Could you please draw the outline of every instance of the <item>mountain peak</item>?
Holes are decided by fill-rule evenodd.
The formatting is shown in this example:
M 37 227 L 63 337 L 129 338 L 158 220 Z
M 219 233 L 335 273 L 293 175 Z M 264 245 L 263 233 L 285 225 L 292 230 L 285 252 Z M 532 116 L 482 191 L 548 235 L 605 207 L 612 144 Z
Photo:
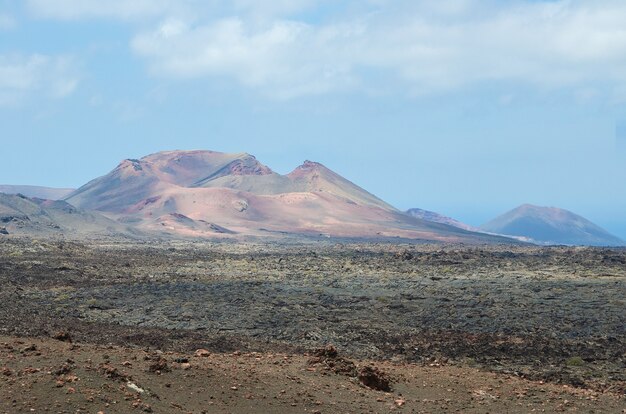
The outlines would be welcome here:
M 229 171 L 231 175 L 268 175 L 274 173 L 271 169 L 257 160 L 256 157 L 247 153 L 243 153 L 241 157 L 229 164 Z
M 524 203 L 513 210 L 522 211 L 532 211 L 536 212 L 557 211 L 566 211 L 564 210 L 556 207 L 548 206 L 540 206 L 528 203 Z
M 528 204 L 524 204 L 479 227 L 484 231 L 513 236 L 528 238 L 543 244 L 592 245 L 604 246 L 623 245 L 623 241 L 586 219 L 570 211 L 555 207 L 544 207 Z
M 307 160 L 305 160 L 301 165 L 300 167 L 303 168 L 314 168 L 318 167 L 323 166 L 321 163 L 313 161 Z
M 141 160 L 144 161 L 169 160 L 174 160 L 179 159 L 182 157 L 198 157 L 224 154 L 224 153 L 208 150 L 167 150 L 153 153 L 142 157 Z
M 295 170 L 314 170 L 322 168 L 326 168 L 324 165 L 318 162 L 307 160 L 305 160 L 302 164 L 298 166 Z
M 305 177 L 309 176 L 309 174 L 313 174 L 318 175 L 314 173 L 326 172 L 334 174 L 334 172 L 326 167 L 322 164 L 318 162 L 307 160 L 305 160 L 302 164 L 295 168 L 292 172 L 287 175 L 292 178 Z
M 122 170 L 126 169 L 130 169 L 136 171 L 136 172 L 143 171 L 143 161 L 136 159 L 125 159 L 119 164 L 118 168 Z
M 261 163 L 253 156 L 244 152 L 242 154 L 216 171 L 205 177 L 194 184 L 194 186 L 202 187 L 211 181 L 222 177 L 233 176 L 262 176 L 275 174 L 270 168 Z
M 288 175 L 277 174 L 248 153 L 229 153 L 195 150 L 191 151 L 168 151 L 152 154 L 139 159 L 127 159 L 111 172 L 91 181 L 69 195 L 65 200 L 81 209 L 91 209 L 103 212 L 110 217 L 144 231 L 202 237 L 214 237 L 218 234 L 261 236 L 268 234 L 298 234 L 312 236 L 327 234 L 343 237 L 398 237 L 427 240 L 470 241 L 492 240 L 493 236 L 481 235 L 409 217 L 352 182 L 317 162 L 307 160 Z

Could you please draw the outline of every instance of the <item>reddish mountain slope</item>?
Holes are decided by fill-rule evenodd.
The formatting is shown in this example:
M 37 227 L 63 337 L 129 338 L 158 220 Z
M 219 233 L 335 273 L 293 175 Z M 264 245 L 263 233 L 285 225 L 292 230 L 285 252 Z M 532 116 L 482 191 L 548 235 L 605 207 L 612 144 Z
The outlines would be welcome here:
M 351 237 L 397 237 L 458 242 L 489 241 L 493 238 L 444 225 L 409 217 L 363 189 L 318 163 L 307 161 L 288 175 L 277 174 L 248 154 L 230 154 L 208 151 L 170 151 L 155 154 L 136 160 L 125 160 L 107 175 L 93 180 L 70 195 L 66 201 L 83 208 L 98 210 L 125 223 L 133 224 L 141 229 L 180 236 L 245 235 L 262 235 L 286 233 Z

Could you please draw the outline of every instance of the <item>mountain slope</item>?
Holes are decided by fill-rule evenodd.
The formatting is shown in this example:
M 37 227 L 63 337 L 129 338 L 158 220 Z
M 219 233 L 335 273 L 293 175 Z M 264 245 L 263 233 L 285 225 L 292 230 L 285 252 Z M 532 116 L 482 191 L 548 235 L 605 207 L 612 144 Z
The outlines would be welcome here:
M 106 175 L 93 180 L 71 193 L 65 200 L 73 204 L 86 209 L 96 209 L 106 211 L 116 211 L 159 193 L 169 187 L 174 186 L 191 187 L 217 172 L 233 161 L 242 156 L 242 154 L 227 154 L 208 151 L 169 151 L 150 155 L 139 159 L 125 159 L 112 171 Z
M 417 208 L 413 208 L 406 211 L 406 214 L 410 215 L 410 216 L 432 222 L 444 224 L 463 229 L 469 231 L 481 231 L 474 227 L 461 222 L 450 217 L 445 216 L 435 212 L 430 211 Z
M 288 175 L 277 174 L 248 153 L 229 154 L 210 151 L 168 151 L 147 156 L 140 159 L 128 159 L 123 161 L 111 172 L 86 184 L 69 195 L 65 200 L 84 208 L 108 211 L 118 211 L 123 207 L 147 198 L 152 194 L 161 192 L 172 186 L 187 188 L 228 188 L 260 195 L 271 195 L 298 192 L 327 192 L 361 204 L 368 204 L 390 209 L 393 207 L 318 163 L 307 161 Z
M 64 201 L 59 201 L 31 198 L 21 195 L 12 195 L 0 193 L 0 228 L 4 229 L 3 233 L 26 235 L 41 235 L 88 236 L 112 236 L 119 235 L 130 236 L 138 233 L 129 229 L 117 222 L 107 218 L 98 213 L 78 209 Z
M 307 160 L 293 171 L 287 175 L 294 185 L 296 191 L 305 192 L 327 192 L 333 194 L 360 204 L 376 206 L 381 208 L 395 210 L 395 208 L 368 192 L 319 163 Z
M 176 236 L 209 237 L 218 234 L 222 237 L 234 237 L 238 235 L 275 235 L 287 233 L 294 234 L 381 238 L 394 237 L 455 242 L 487 242 L 504 240 L 490 236 L 468 232 L 460 229 L 407 216 L 365 190 L 320 164 L 307 161 L 287 175 L 279 175 L 247 153 L 230 154 L 208 151 L 168 151 L 147 156 L 137 160 L 125 160 L 109 173 L 88 183 L 71 194 L 66 200 L 82 208 L 99 210 L 112 218 L 144 230 Z
M 487 232 L 528 238 L 540 243 L 552 244 L 607 246 L 625 245 L 623 241 L 586 219 L 567 210 L 551 207 L 542 207 L 525 204 L 514 209 L 481 226 L 482 230 Z
M 43 199 L 59 200 L 70 194 L 75 189 L 42 187 L 38 186 L 20 185 L 0 185 L 0 193 L 13 194 L 21 194 L 30 197 L 42 198 Z

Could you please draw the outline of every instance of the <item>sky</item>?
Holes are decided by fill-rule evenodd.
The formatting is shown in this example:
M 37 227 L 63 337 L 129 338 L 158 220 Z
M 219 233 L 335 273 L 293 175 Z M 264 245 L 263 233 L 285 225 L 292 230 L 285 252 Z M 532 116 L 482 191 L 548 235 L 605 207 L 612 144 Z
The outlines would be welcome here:
M 308 158 L 322 163 L 400 209 L 416 207 L 437 211 L 476 226 L 523 203 L 565 208 L 582 215 L 626 240 L 626 3 L 622 0 L 550 0 L 263 0 L 0 0 L 0 184 L 25 184 L 74 188 L 113 169 L 121 160 L 170 149 L 201 149 L 250 153 L 279 173 L 287 173 Z

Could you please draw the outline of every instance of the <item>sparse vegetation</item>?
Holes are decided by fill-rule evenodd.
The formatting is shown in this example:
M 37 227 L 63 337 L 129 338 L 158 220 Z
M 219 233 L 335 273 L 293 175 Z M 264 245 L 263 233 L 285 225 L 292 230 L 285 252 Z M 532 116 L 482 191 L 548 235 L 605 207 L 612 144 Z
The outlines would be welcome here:
M 575 356 L 567 359 L 565 362 L 566 365 L 572 367 L 578 367 L 583 366 L 585 362 L 584 361 L 580 356 Z

